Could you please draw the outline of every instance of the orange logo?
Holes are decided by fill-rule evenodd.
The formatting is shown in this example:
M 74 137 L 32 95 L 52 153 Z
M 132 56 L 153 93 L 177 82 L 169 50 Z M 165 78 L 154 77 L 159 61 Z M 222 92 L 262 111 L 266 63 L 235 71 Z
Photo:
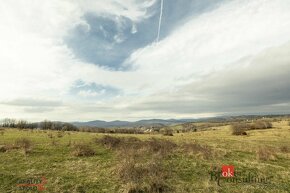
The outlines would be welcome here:
M 44 186 L 47 182 L 47 180 L 44 176 L 43 178 L 42 176 L 41 181 L 37 180 L 25 180 L 21 181 L 26 183 L 23 183 L 17 184 L 17 187 L 26 188 L 24 187 L 28 188 L 31 187 L 33 187 L 31 188 L 36 187 L 38 191 L 42 191 L 46 189 L 45 188 Z M 36 182 L 40 182 L 41 183 L 36 183 Z

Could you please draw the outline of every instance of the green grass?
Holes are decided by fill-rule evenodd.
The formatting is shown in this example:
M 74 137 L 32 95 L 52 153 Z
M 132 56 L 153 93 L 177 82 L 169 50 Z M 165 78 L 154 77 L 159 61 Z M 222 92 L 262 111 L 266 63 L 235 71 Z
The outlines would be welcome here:
M 290 188 L 290 153 L 280 152 L 280 147 L 287 146 L 290 148 L 290 127 L 284 122 L 274 123 L 274 128 L 265 130 L 253 130 L 249 131 L 247 136 L 233 136 L 228 126 L 217 127 L 213 130 L 176 134 L 172 137 L 168 136 L 144 134 L 145 135 L 113 134 L 113 136 L 124 137 L 133 136 L 145 141 L 152 137 L 170 140 L 178 145 L 177 149 L 168 155 L 159 160 L 163 167 L 169 175 L 169 177 L 164 178 L 164 183 L 170 186 L 170 192 L 223 192 L 227 193 L 240 192 L 289 192 Z M 15 149 L 4 152 L 0 152 L 0 192 L 38 192 L 35 190 L 21 190 L 16 186 L 19 180 L 32 179 L 30 178 L 39 179 L 44 175 L 47 179 L 46 190 L 43 192 L 66 192 L 70 193 L 77 192 L 95 193 L 110 192 L 114 193 L 123 191 L 125 183 L 116 172 L 116 169 L 123 158 L 130 155 L 124 151 L 121 159 L 118 148 L 111 150 L 93 142 L 93 138 L 101 138 L 104 134 L 97 134 L 81 132 L 65 132 L 63 137 L 58 138 L 56 131 L 36 131 L 9 129 L 5 129 L 4 135 L 0 135 L 0 146 L 14 143 L 16 139 L 24 137 L 31 140 L 33 144 L 33 150 L 25 156 L 20 149 Z M 261 177 L 268 177 L 273 176 L 270 185 L 255 183 L 241 183 L 235 184 L 222 181 L 220 188 L 215 181 L 211 181 L 209 172 L 215 166 L 219 169 L 223 165 L 234 165 L 236 171 L 255 174 Z M 202 156 L 202 152 L 187 153 L 181 148 L 183 143 L 197 143 L 208 147 L 212 150 L 210 159 Z M 71 154 L 74 143 L 87 143 L 95 150 L 95 155 L 87 157 L 76 157 Z M 256 151 L 260 148 L 274 148 L 275 160 L 258 160 Z M 140 160 L 144 163 L 154 156 L 139 154 L 142 156 Z M 48 135 L 49 132 L 55 137 L 56 142 L 52 145 L 52 140 Z

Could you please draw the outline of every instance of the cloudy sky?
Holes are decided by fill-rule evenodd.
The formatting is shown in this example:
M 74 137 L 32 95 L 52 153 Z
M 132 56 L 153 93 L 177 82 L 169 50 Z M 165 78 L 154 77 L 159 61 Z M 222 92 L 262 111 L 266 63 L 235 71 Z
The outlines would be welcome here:
M 47 119 L 65 121 L 81 121 L 101 119 L 106 120 L 132 120 L 154 118 L 191 118 L 226 115 L 272 113 L 290 113 L 290 0 L 164 0 L 162 8 L 159 0 L 10 0 L 0 1 L 0 118 L 10 117 L 35 121 Z M 162 10 L 162 14 L 158 41 L 159 18 Z

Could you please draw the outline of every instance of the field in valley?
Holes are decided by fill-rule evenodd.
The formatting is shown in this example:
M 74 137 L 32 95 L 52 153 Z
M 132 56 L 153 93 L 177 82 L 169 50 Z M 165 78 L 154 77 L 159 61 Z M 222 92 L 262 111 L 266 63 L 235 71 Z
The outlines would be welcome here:
M 159 134 L 106 134 L 83 132 L 39 130 L 23 130 L 6 128 L 0 129 L 0 192 L 38 192 L 35 186 L 21 186 L 21 184 L 39 184 L 43 183 L 46 190 L 42 192 L 93 193 L 114 193 L 121 192 L 136 193 L 157 192 L 196 193 L 219 192 L 232 193 L 265 192 L 286 193 L 290 191 L 290 126 L 286 120 L 272 122 L 273 129 L 249 130 L 246 135 L 233 135 L 229 125 L 221 126 L 213 126 L 201 131 L 181 133 L 174 132 L 172 137 Z M 223 165 L 233 165 L 235 172 L 235 177 L 225 178 L 219 175 Z M 46 178 L 46 182 L 42 181 L 42 177 Z

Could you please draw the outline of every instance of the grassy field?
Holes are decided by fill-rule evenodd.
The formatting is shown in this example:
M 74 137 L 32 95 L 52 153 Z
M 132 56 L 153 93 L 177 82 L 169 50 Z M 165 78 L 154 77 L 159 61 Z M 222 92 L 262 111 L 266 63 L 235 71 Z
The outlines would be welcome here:
M 121 192 L 139 193 L 144 192 L 175 192 L 179 193 L 220 192 L 230 193 L 241 192 L 266 192 L 285 193 L 290 192 L 290 128 L 285 120 L 278 122 L 273 122 L 273 129 L 251 130 L 244 136 L 232 135 L 230 126 L 223 126 L 210 128 L 206 131 L 183 133 L 174 133 L 174 136 L 164 136 L 160 134 L 141 134 L 137 135 L 121 134 L 113 134 L 109 135 L 81 132 L 66 132 L 31 130 L 20 130 L 6 128 L 0 131 L 0 193 L 17 192 L 38 192 L 32 187 L 20 187 L 16 185 L 32 180 L 40 182 L 41 176 L 47 179 L 44 192 L 58 193 L 63 192 L 71 193 L 78 192 L 82 193 Z M 235 178 L 224 178 L 218 175 L 223 165 L 233 165 L 235 169 Z M 250 175 L 255 176 L 251 180 L 242 180 Z M 23 138 L 27 139 L 26 143 Z

